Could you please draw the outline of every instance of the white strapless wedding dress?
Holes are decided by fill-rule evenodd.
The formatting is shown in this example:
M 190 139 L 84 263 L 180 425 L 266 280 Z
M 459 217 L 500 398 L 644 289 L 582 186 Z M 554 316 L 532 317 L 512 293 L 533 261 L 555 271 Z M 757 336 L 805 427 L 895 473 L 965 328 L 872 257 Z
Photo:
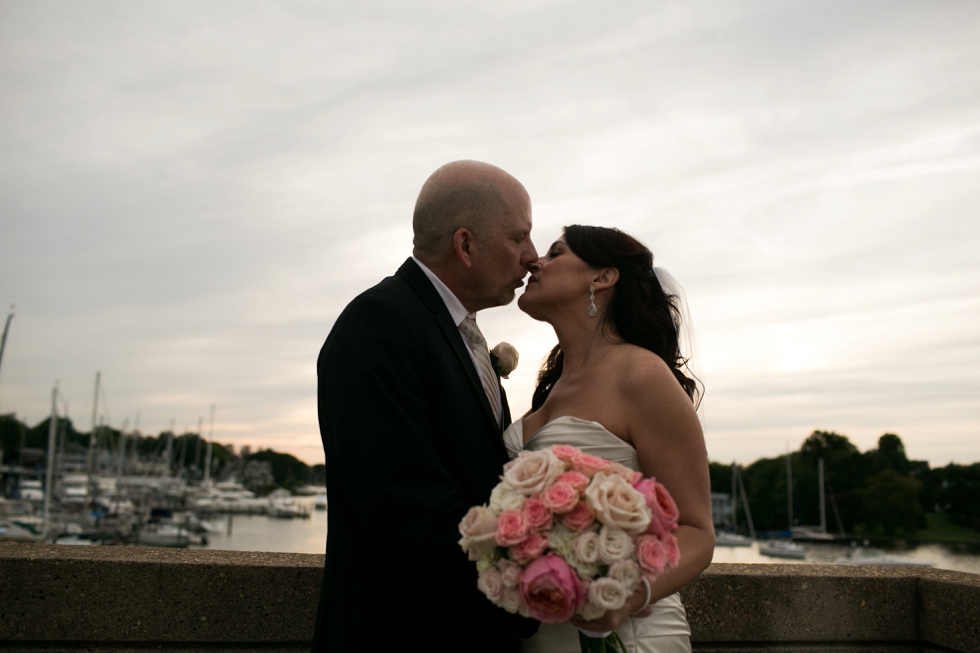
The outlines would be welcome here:
M 510 457 L 514 458 L 524 449 L 533 451 L 560 444 L 571 445 L 587 453 L 620 463 L 636 471 L 641 471 L 638 455 L 634 448 L 610 432 L 597 422 L 584 420 L 570 416 L 562 416 L 551 421 L 539 430 L 524 444 L 523 420 L 515 421 L 504 433 L 503 438 Z M 691 653 L 690 630 L 679 595 L 675 593 L 652 605 L 653 614 L 645 618 L 632 617 L 617 630 L 630 653 Z M 580 653 L 577 628 L 569 624 L 541 624 L 539 631 L 533 638 L 524 641 L 522 651 L 526 653 Z

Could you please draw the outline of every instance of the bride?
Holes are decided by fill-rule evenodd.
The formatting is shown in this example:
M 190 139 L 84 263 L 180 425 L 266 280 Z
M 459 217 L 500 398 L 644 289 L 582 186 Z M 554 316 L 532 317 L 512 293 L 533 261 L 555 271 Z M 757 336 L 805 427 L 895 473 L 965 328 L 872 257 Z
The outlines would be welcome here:
M 631 653 L 690 651 L 690 630 L 677 592 L 696 578 L 711 562 L 714 544 L 706 447 L 693 401 L 697 393 L 696 383 L 683 373 L 678 341 L 679 312 L 674 296 L 665 293 L 653 270 L 653 254 L 635 239 L 615 229 L 577 225 L 565 227 L 562 237 L 532 267 L 527 286 L 517 305 L 532 318 L 552 324 L 558 340 L 539 373 L 530 412 L 510 426 L 503 436 L 511 458 L 523 449 L 535 450 L 566 443 L 595 455 L 621 463 L 661 482 L 675 499 L 681 515 L 676 533 L 681 554 L 681 564 L 650 583 L 650 596 L 642 584 L 623 608 L 594 621 L 574 620 L 571 624 L 542 624 L 536 636 L 524 642 L 523 650 L 547 653 L 579 653 L 577 627 L 597 633 L 616 629 Z

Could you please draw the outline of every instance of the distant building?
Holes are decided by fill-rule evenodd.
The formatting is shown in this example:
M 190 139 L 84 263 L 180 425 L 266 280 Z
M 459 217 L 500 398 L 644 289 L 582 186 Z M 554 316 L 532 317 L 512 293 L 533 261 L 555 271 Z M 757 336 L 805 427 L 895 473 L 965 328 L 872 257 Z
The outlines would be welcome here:
M 734 503 L 732 497 L 727 493 L 710 493 L 713 524 L 717 526 L 732 528 L 732 517 L 734 510 Z
M 244 465 L 243 472 L 244 485 L 250 488 L 259 488 L 271 486 L 275 484 L 275 479 L 273 475 L 271 463 L 267 461 L 250 460 Z

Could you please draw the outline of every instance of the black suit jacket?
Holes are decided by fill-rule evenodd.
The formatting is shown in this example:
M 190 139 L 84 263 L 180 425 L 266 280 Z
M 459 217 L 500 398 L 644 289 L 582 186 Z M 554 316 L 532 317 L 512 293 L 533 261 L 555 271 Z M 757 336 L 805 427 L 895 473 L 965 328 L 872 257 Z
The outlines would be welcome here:
M 314 651 L 409 650 L 413 641 L 423 641 L 425 650 L 507 652 L 519 649 L 519 636 L 531 636 L 538 626 L 492 605 L 476 588 L 477 571 L 459 547 L 458 524 L 470 506 L 486 503 L 508 457 L 489 403 L 467 349 L 440 296 L 419 266 L 409 258 L 395 274 L 354 299 L 340 315 L 320 352 L 318 363 L 318 401 L 320 430 L 325 453 L 329 503 L 326 559 L 313 647 Z M 506 397 L 502 394 L 504 427 L 511 423 Z

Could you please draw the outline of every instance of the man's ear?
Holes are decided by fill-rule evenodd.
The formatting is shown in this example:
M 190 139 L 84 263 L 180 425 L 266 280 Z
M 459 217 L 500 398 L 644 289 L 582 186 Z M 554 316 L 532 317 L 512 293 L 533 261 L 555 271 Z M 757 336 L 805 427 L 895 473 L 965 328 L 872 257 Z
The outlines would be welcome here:
M 460 227 L 453 235 L 453 245 L 456 258 L 468 269 L 473 267 L 477 247 L 476 240 L 473 233 L 465 227 Z
M 620 274 L 619 269 L 612 267 L 598 269 L 593 278 L 593 284 L 597 291 L 598 290 L 612 288 L 618 281 Z

